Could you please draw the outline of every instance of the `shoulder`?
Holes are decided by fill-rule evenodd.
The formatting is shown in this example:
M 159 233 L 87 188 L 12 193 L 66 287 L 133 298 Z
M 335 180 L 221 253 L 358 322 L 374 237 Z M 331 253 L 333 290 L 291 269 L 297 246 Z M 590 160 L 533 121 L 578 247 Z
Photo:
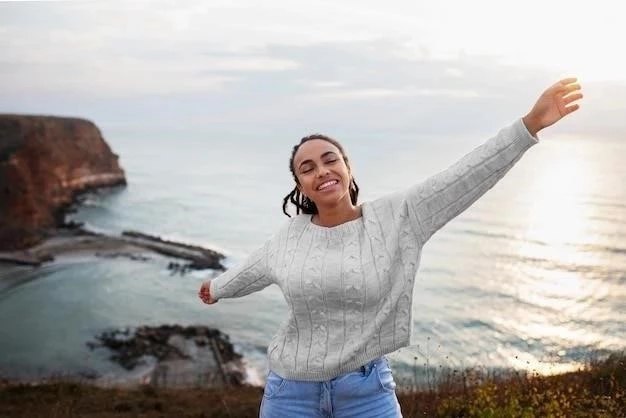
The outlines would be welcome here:
M 403 207 L 403 203 L 407 197 L 407 190 L 402 190 L 386 194 L 372 201 L 364 202 L 362 206 L 364 213 L 368 212 L 372 213 L 373 211 L 379 217 L 384 216 L 387 214 L 395 213 Z
M 310 217 L 310 215 L 305 215 L 301 214 L 299 215 L 293 216 L 285 220 L 281 223 L 279 227 L 274 234 L 270 237 L 269 241 L 273 241 L 277 243 L 285 240 L 284 238 L 291 236 L 297 231 L 302 229 Z

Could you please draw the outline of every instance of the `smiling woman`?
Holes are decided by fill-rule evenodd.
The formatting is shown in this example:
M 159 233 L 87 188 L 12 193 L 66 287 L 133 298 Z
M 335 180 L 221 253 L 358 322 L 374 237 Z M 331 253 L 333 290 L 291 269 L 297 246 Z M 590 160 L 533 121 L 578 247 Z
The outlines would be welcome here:
M 296 215 L 242 264 L 201 286 L 199 295 L 204 303 L 213 304 L 223 298 L 242 297 L 276 283 L 280 287 L 290 310 L 287 318 L 273 338 L 268 348 L 269 371 L 261 408 L 261 417 L 292 416 L 318 416 L 320 411 L 335 417 L 352 416 L 399 417 L 401 413 L 395 390 L 396 385 L 385 355 L 412 344 L 412 323 L 413 287 L 423 247 L 433 234 L 466 209 L 499 181 L 537 140 L 536 133 L 579 108 L 576 101 L 582 97 L 576 79 L 570 78 L 556 83 L 543 93 L 528 114 L 510 125 L 448 169 L 408 189 L 357 206 L 358 192 L 346 153 L 338 142 L 329 137 L 317 134 L 303 138 L 293 149 L 289 165 L 295 183 L 294 190 L 284 199 L 283 212 L 289 202 L 296 205 Z

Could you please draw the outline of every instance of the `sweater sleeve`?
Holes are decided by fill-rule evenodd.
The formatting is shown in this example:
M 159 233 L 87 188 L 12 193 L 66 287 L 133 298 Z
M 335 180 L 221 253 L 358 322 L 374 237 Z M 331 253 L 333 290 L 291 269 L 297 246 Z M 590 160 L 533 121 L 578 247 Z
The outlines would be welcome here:
M 241 297 L 263 289 L 274 282 L 273 278 L 268 269 L 268 251 L 270 240 L 261 247 L 256 250 L 241 264 L 228 270 L 214 279 L 210 280 L 210 293 L 214 299 Z
M 408 217 L 422 245 L 438 230 L 466 209 L 499 181 L 530 147 L 539 141 L 528 132 L 522 120 L 518 119 L 511 125 L 501 130 L 493 137 L 467 154 L 449 168 L 408 189 L 404 197 Z

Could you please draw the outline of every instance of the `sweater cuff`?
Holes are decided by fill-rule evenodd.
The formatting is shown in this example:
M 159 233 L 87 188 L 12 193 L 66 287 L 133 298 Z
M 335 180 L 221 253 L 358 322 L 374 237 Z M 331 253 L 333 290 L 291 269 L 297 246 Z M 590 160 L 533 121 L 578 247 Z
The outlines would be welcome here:
M 532 136 L 524 123 L 522 118 L 519 118 L 514 124 L 515 132 L 516 130 L 517 137 L 526 139 L 531 146 L 539 142 L 538 136 Z
M 216 283 L 215 284 L 215 280 L 211 280 L 209 284 L 209 286 L 210 296 L 217 301 L 218 300 L 220 299 L 221 295 L 219 295 Z

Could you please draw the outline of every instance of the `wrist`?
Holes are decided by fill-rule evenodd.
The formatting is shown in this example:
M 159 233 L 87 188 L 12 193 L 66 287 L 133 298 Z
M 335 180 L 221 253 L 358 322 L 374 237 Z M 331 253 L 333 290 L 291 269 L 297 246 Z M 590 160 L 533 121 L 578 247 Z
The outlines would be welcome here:
M 528 131 L 533 137 L 536 137 L 537 133 L 542 129 L 541 123 L 529 114 L 522 118 L 522 120 Z

